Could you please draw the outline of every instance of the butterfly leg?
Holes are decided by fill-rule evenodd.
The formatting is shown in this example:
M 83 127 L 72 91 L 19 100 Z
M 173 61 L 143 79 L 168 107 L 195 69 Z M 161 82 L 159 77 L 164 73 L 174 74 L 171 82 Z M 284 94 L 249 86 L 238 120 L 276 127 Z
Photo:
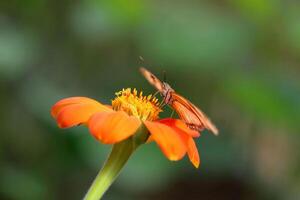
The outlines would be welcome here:
M 161 101 L 159 105 L 160 108 L 162 108 L 167 104 L 163 101 Z
M 172 111 L 170 118 L 173 118 L 174 112 L 173 108 Z
M 153 96 L 155 97 L 159 92 L 160 91 L 156 91 Z

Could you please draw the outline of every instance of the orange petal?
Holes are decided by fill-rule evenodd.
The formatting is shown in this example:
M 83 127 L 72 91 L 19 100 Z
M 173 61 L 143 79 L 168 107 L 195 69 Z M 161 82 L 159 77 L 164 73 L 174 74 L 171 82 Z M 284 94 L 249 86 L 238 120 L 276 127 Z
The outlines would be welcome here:
M 164 118 L 166 119 L 159 120 L 159 122 L 167 125 L 171 127 L 175 127 L 185 133 L 193 137 L 199 137 L 200 135 L 200 133 L 196 131 L 191 129 L 182 121 L 177 119 L 169 118 Z
M 192 137 L 198 137 L 201 135 L 196 131 L 192 130 L 187 127 L 185 123 L 180 120 L 168 118 L 167 119 L 163 119 L 159 121 L 159 122 L 167 125 L 171 127 L 175 130 L 176 130 L 177 134 L 180 135 L 183 140 L 184 141 L 187 148 L 188 155 L 190 160 L 195 167 L 198 168 L 200 163 L 200 159 L 198 151 L 195 143 Z
M 200 163 L 200 159 L 197 147 L 192 137 L 189 137 L 187 141 L 188 155 L 189 158 L 193 165 L 197 168 L 198 168 Z
M 88 124 L 90 132 L 94 135 L 97 139 L 106 144 L 113 144 L 121 141 L 128 138 L 129 137 L 135 133 L 140 126 L 141 125 L 141 121 L 137 118 L 133 116 L 128 116 L 125 112 L 121 111 L 117 111 L 119 112 L 102 112 L 94 114 L 89 121 Z
M 64 108 L 71 105 L 78 104 L 91 104 L 96 106 L 94 107 L 100 106 L 98 107 L 103 107 L 103 109 L 107 109 L 105 108 L 107 107 L 101 104 L 97 101 L 90 98 L 84 97 L 68 97 L 70 98 L 65 98 L 57 102 L 51 109 L 51 113 L 52 117 L 56 119 L 59 112 Z M 108 108 L 107 110 L 109 110 Z
M 150 135 L 147 140 L 146 143 L 150 143 L 154 141 L 153 136 Z
M 93 114 L 97 112 L 106 111 L 102 105 L 88 104 L 72 104 L 62 108 L 57 115 L 56 119 L 59 127 L 62 128 L 68 128 L 73 126 L 82 124 L 86 123 Z
M 170 127 L 164 124 L 162 124 L 158 122 L 153 122 L 145 121 L 144 123 L 153 138 L 157 143 L 167 158 L 171 160 L 179 160 L 186 154 L 187 150 L 186 146 L 183 140 L 180 135 L 178 135 L 176 131 Z

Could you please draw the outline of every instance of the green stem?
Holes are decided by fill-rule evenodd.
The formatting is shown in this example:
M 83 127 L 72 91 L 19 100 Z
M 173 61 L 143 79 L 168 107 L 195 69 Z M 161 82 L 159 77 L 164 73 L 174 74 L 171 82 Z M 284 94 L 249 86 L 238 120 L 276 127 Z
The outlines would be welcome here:
M 135 136 L 127 139 L 114 145 L 110 154 L 103 167 L 98 174 L 94 180 L 92 184 L 84 198 L 84 200 L 98 200 L 101 198 L 117 177 L 123 167 L 131 155 L 138 146 L 146 141 L 148 137 L 148 134 L 143 127 L 142 127 Z

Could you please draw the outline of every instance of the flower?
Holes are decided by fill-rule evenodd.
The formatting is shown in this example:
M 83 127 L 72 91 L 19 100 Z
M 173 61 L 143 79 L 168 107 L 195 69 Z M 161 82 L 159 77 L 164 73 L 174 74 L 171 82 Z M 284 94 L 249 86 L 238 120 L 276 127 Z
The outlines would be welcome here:
M 132 90 L 129 88 L 116 93 L 116 97 L 112 101 L 112 105 L 104 105 L 93 99 L 85 97 L 72 97 L 63 99 L 59 101 L 52 107 L 51 112 L 52 117 L 56 120 L 59 128 L 68 128 L 79 125 L 84 125 L 88 127 L 90 132 L 96 139 L 105 144 L 115 144 L 132 137 L 136 137 L 138 130 L 142 128 L 147 128 L 147 142 L 155 141 L 168 159 L 172 161 L 176 161 L 182 159 L 186 153 L 194 166 L 198 168 L 200 160 L 197 148 L 193 138 L 201 136 L 199 133 L 188 128 L 185 123 L 178 119 L 169 118 L 159 119 L 159 113 L 162 111 L 159 105 L 158 99 L 151 95 L 143 96 L 142 92 L 138 93 L 136 89 Z

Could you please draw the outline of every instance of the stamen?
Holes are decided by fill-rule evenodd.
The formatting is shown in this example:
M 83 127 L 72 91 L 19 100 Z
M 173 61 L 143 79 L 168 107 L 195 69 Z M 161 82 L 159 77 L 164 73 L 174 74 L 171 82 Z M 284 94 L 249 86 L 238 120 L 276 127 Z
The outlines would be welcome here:
M 113 100 L 112 101 L 112 105 L 113 109 L 117 111 L 121 110 L 129 114 L 137 117 L 141 119 L 142 120 L 150 120 L 150 121 L 154 120 L 158 118 L 158 114 L 162 111 L 160 107 L 159 106 L 158 99 L 153 96 L 154 95 L 143 96 L 143 91 L 139 92 L 134 88 L 132 91 L 131 88 L 123 89 L 120 91 L 115 93 L 117 97 Z

